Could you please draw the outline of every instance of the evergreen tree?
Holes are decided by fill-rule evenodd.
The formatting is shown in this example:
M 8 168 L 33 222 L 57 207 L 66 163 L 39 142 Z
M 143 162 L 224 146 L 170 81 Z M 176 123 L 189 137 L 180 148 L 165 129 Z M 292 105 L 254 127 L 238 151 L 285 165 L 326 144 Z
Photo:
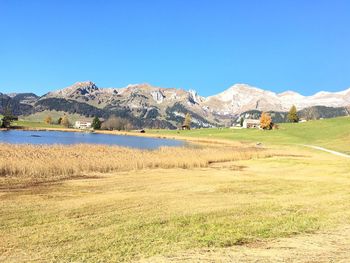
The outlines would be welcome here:
M 240 119 L 240 126 L 243 127 L 244 119 L 242 116 Z
M 3 117 L 1 123 L 1 127 L 4 128 L 10 128 L 11 124 L 11 122 L 15 120 L 16 119 L 18 119 L 14 116 L 13 116 L 11 108 L 8 106 L 7 106 L 3 115 Z
M 189 130 L 191 127 L 191 116 L 188 112 L 185 116 L 184 124 L 183 124 L 186 128 L 187 129 Z
M 92 123 L 92 128 L 97 130 L 101 128 L 101 122 L 97 116 L 95 116 Z
M 293 122 L 295 123 L 299 121 L 299 116 L 298 118 L 297 110 L 295 106 L 296 105 L 293 105 L 290 110 L 287 117 L 289 122 Z

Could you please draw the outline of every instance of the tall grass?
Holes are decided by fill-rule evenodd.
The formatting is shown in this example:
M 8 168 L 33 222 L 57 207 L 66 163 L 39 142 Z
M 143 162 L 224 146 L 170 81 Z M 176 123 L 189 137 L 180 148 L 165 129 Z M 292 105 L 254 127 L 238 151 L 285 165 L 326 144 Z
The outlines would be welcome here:
M 77 176 L 84 176 L 91 172 L 101 173 L 158 168 L 184 168 L 207 167 L 210 163 L 227 161 L 244 160 L 266 156 L 269 154 L 261 149 L 226 146 L 214 147 L 216 146 L 205 146 L 193 148 L 189 147 L 165 147 L 154 150 L 142 150 L 113 146 L 85 145 L 76 145 L 70 146 L 58 145 L 50 146 L 40 145 L 36 146 L 30 145 L 20 145 L 0 144 L 1 149 L 0 154 L 0 185 L 7 188 L 9 184 L 28 183 L 32 184 L 59 180 Z

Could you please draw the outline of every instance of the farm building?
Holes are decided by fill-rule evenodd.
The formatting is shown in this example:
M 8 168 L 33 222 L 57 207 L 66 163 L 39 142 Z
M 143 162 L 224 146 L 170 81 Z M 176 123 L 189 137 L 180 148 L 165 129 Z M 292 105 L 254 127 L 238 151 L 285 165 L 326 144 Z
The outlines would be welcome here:
M 93 126 L 92 125 L 91 121 L 76 121 L 74 127 L 74 128 L 81 129 L 89 129 Z
M 252 119 L 244 119 L 243 124 L 243 128 L 259 128 L 260 124 L 260 120 Z

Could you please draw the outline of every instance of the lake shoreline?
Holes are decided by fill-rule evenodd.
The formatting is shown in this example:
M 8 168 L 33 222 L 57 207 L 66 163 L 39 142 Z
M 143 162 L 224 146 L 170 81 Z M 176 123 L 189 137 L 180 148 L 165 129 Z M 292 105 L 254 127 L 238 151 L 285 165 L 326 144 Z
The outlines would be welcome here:
M 124 134 L 92 132 L 87 132 L 82 130 L 70 129 L 10 129 L 0 134 L 0 142 L 4 143 L 15 144 L 49 145 L 54 145 L 58 144 L 65 145 L 88 144 L 93 145 L 104 145 L 125 147 L 151 150 L 163 147 L 180 147 L 184 146 L 188 143 L 184 140 L 174 139 L 134 136 L 130 133 L 128 137 Z
M 95 130 L 87 132 L 91 133 L 104 134 L 124 136 L 133 136 L 149 138 L 162 139 L 180 140 L 195 143 L 221 144 L 224 145 L 241 145 L 242 142 L 222 139 L 206 138 L 195 138 L 178 135 L 155 134 L 147 133 L 141 133 L 134 130 L 133 131 L 103 130 Z M 40 128 L 24 127 L 17 127 L 12 130 L 35 131 L 50 131 L 71 132 L 75 132 L 86 133 L 86 130 L 71 128 L 58 128 L 54 127 L 52 128 L 44 127 Z M 10 128 L 5 130 L 11 130 Z

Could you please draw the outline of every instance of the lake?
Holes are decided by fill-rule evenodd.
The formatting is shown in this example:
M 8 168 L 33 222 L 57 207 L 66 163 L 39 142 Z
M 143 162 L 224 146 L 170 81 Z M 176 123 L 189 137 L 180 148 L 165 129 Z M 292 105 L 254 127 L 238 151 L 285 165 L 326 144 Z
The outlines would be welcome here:
M 132 136 L 114 135 L 93 133 L 77 132 L 44 131 L 34 131 L 12 130 L 0 131 L 0 142 L 15 144 L 44 144 L 48 145 L 53 144 L 63 144 L 67 145 L 76 144 L 94 144 L 115 145 L 143 149 L 155 149 L 164 146 L 181 146 L 186 145 L 184 141 L 168 139 L 149 138 L 138 136 Z

